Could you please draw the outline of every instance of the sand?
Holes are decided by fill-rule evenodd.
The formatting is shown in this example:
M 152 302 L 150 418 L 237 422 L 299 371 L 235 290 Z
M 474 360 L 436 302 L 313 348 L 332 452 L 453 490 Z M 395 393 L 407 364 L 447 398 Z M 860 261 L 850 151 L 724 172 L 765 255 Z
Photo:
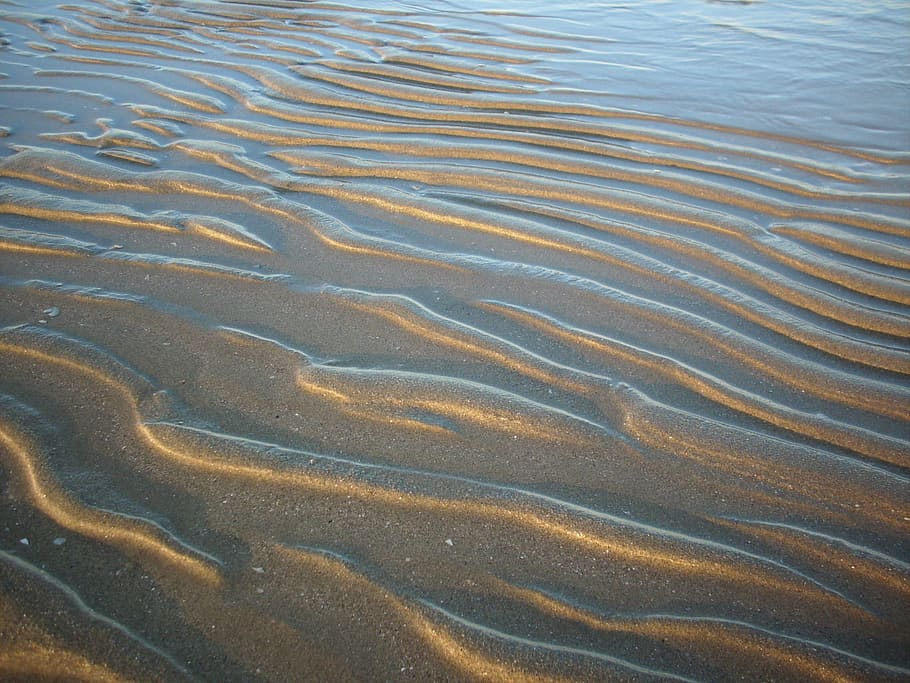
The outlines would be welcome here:
M 0 678 L 15 680 L 503 680 L 900 680 L 910 677 L 909 501 L 910 132 L 902 54 L 906 10 L 881 2 L 860 10 L 742 3 L 545 4 L 102 1 L 0 5 L 0 135 L 0 552 Z

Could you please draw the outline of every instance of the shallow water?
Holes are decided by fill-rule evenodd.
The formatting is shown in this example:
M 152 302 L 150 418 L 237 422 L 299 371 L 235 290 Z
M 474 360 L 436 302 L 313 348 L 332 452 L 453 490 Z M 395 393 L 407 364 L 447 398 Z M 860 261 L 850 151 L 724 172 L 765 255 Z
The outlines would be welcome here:
M 908 415 L 910 99 L 910 4 L 903 2 L 345 2 L 102 1 L 77 4 L 1 2 L 0 175 L 0 670 L 4 677 L 103 680 L 572 680 L 649 679 L 899 680 L 908 677 Z

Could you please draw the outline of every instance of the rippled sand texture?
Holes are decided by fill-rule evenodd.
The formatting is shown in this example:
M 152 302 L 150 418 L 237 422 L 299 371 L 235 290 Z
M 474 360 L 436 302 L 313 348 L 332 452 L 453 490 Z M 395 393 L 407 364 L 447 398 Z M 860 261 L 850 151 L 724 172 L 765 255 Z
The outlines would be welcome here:
M 99 680 L 627 680 L 650 679 L 899 680 L 910 676 L 908 434 L 910 197 L 906 83 L 887 69 L 907 48 L 902 3 L 833 4 L 831 10 L 776 9 L 759 2 L 574 6 L 417 4 L 99 0 L 67 5 L 1 3 L 0 193 L 0 677 Z M 853 77 L 875 62 L 879 80 Z

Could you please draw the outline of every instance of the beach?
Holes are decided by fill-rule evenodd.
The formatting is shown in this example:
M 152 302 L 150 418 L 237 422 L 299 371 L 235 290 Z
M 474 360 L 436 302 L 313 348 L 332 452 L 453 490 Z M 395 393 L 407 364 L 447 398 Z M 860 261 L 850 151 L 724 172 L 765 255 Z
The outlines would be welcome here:
M 906 680 L 910 675 L 910 239 L 910 5 L 904 3 L 642 2 L 357 2 L 97 0 L 71 4 L 0 2 L 0 614 L 0 678 L 7 680 L 304 681 Z

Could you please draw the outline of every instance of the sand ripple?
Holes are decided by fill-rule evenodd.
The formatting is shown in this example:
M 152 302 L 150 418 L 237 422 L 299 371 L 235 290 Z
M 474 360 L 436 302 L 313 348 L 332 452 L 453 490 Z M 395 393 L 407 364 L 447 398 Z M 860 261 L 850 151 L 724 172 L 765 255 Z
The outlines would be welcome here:
M 716 680 L 896 680 L 908 677 L 910 374 L 910 155 L 871 113 L 855 141 L 835 123 L 816 134 L 761 122 L 761 112 L 733 116 L 678 104 L 685 90 L 660 81 L 656 46 L 619 50 L 635 21 L 608 36 L 534 11 L 483 12 L 345 3 L 104 0 L 57 7 L 3 5 L 0 186 L 0 511 L 0 676 L 124 680 Z M 717 22 L 757 50 L 772 41 L 846 54 L 863 49 L 849 39 L 810 41 L 733 21 L 752 3 L 732 3 Z M 701 82 L 696 59 L 688 73 L 694 93 Z

